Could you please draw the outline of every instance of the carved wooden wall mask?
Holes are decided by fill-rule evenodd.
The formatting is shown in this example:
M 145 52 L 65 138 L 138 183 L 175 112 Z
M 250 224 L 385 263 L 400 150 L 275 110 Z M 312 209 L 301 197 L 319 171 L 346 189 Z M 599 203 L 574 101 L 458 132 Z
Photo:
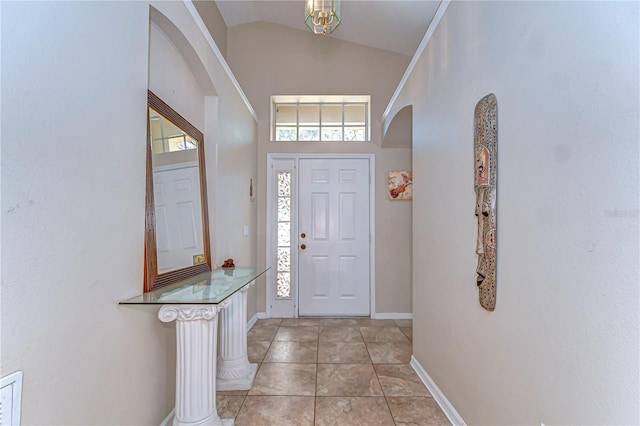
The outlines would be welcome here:
M 481 99 L 476 105 L 474 116 L 474 185 L 476 197 L 475 213 L 478 223 L 476 252 L 478 256 L 477 275 L 476 282 L 479 292 L 479 300 L 482 307 L 490 311 L 495 310 L 496 298 L 496 226 L 497 219 L 496 210 L 497 162 L 497 100 L 494 94 L 489 94 Z

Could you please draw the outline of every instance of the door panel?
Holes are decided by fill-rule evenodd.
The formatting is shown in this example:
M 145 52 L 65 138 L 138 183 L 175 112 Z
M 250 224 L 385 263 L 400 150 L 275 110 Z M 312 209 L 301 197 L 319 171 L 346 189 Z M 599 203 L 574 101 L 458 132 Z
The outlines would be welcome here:
M 311 218 L 310 218 L 312 229 L 312 239 L 316 241 L 324 240 L 323 241 L 328 240 L 329 224 L 329 193 L 313 193 L 311 196 Z
M 350 298 L 355 298 L 355 283 L 357 276 L 356 272 L 357 264 L 357 260 L 355 256 L 350 256 L 346 255 L 344 256 L 340 256 L 339 261 L 339 268 L 340 272 L 339 277 L 339 290 L 338 294 L 341 299 Z
M 352 193 L 341 193 L 339 200 L 339 237 L 341 241 L 354 240 L 356 237 L 355 233 L 356 227 L 355 221 L 356 217 L 356 207 L 355 209 L 356 194 Z
M 370 314 L 369 239 L 370 226 L 369 221 L 369 159 L 300 159 L 299 180 L 299 280 L 299 316 L 317 316 L 364 316 Z
M 312 272 L 311 277 L 314 284 L 310 289 L 313 293 L 312 298 L 327 298 L 329 294 L 329 256 L 315 256 L 311 256 L 311 264 Z
M 198 231 L 198 227 L 196 223 L 196 213 L 194 210 L 194 201 L 188 201 L 186 202 L 180 202 L 176 204 L 176 206 L 178 213 L 181 241 L 181 246 L 183 250 L 195 249 L 197 245 L 197 237 L 196 232 Z

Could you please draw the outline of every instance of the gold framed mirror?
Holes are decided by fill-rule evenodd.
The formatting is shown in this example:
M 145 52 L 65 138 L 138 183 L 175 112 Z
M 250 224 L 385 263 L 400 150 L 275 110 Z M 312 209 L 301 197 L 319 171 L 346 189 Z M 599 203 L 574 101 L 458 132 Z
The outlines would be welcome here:
M 145 260 L 144 291 L 147 292 L 192 276 L 211 270 L 211 261 L 206 190 L 204 146 L 204 135 L 195 127 L 152 92 L 148 91 L 147 149 L 146 170 Z

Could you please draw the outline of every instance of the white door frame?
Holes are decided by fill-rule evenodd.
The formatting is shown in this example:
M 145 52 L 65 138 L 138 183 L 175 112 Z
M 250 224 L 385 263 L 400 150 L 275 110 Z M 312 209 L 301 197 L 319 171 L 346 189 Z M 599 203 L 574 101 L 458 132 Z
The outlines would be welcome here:
M 275 258 L 275 245 L 277 236 L 272 225 L 275 220 L 274 214 L 276 210 L 275 201 L 275 177 L 272 166 L 275 160 L 294 160 L 295 170 L 293 174 L 295 181 L 294 195 L 295 215 L 295 220 L 292 220 L 292 238 L 291 245 L 294 249 L 299 243 L 297 202 L 299 198 L 297 181 L 300 159 L 367 159 L 369 163 L 369 236 L 369 275 L 370 317 L 375 317 L 375 174 L 375 154 L 371 153 L 353 154 L 331 153 L 315 153 L 311 154 L 293 153 L 267 153 L 267 164 L 266 241 L 266 264 L 273 267 L 266 274 L 266 317 L 271 318 L 274 313 L 272 307 L 275 297 L 275 279 L 276 275 L 275 266 L 272 264 Z M 291 313 L 292 317 L 298 317 L 298 260 L 297 255 L 291 259 L 295 264 L 295 269 L 293 283 L 293 309 Z M 297 252 L 297 250 L 292 250 L 292 254 Z

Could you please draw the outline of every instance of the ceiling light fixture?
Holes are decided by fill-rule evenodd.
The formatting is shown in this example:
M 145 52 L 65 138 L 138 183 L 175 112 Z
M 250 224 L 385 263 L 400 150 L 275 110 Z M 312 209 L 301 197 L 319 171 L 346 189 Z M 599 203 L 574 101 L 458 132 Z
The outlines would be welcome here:
M 307 0 L 305 10 L 305 23 L 314 34 L 330 34 L 337 28 L 341 21 L 340 8 L 340 4 L 341 0 Z

